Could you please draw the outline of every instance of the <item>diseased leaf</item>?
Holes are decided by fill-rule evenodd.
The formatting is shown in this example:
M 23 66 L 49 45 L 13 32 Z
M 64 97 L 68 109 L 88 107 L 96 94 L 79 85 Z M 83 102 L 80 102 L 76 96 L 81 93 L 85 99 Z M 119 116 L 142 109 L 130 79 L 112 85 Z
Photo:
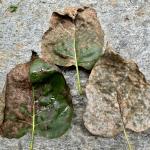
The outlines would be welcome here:
M 35 90 L 35 99 L 36 115 L 37 113 L 35 120 L 35 133 L 49 138 L 54 138 L 58 137 L 62 135 L 67 131 L 71 124 L 72 117 L 73 111 L 72 104 L 70 96 L 69 89 L 63 76 L 56 68 L 44 62 L 39 59 L 37 59 L 31 64 L 30 71 L 30 79 Z
M 31 63 L 19 65 L 10 72 L 7 77 L 6 94 L 6 100 L 5 98 L 6 105 L 4 115 L 4 120 L 1 126 L 1 135 L 8 138 L 18 138 L 31 131 L 32 123 L 32 111 L 33 105 L 32 96 L 32 85 L 34 88 L 35 120 L 35 134 L 50 138 L 54 138 L 58 137 L 62 135 L 67 131 L 71 124 L 72 117 L 73 111 L 72 103 L 69 89 L 63 76 L 56 66 L 47 63 L 40 59 L 36 59 Z
M 22 136 L 27 132 L 31 125 L 32 105 L 32 94 L 31 85 L 29 81 L 29 76 L 28 76 L 30 64 L 28 63 L 24 64 L 22 64 L 18 65 L 14 68 L 8 73 L 7 78 L 5 94 L 5 102 L 4 117 L 3 122 L 0 127 L 1 129 L 1 135 L 8 138 L 18 138 Z
M 65 9 L 64 13 L 56 12 L 52 13 L 51 26 L 48 31 L 44 34 L 42 41 L 42 57 L 47 60 L 58 65 L 63 66 L 69 66 L 76 65 L 76 61 L 77 61 L 77 65 L 89 70 L 92 69 L 93 66 L 98 59 L 102 54 L 102 50 L 104 42 L 104 34 L 102 30 L 99 22 L 97 18 L 96 13 L 94 9 L 87 7 L 83 7 L 85 8 L 69 8 Z
M 146 80 L 143 74 L 139 70 L 138 66 L 132 61 L 127 61 L 123 59 L 120 55 L 112 51 L 111 48 L 107 48 L 104 54 L 95 65 L 91 73 L 89 78 L 89 82 L 86 88 L 86 94 L 88 99 L 88 103 L 86 109 L 83 119 L 84 119 L 84 123 L 86 127 L 92 134 L 106 137 L 110 137 L 116 135 L 123 130 L 122 121 L 124 124 L 124 128 L 132 130 L 136 132 L 140 132 L 146 130 L 150 127 L 150 84 Z
M 72 8 L 74 7 L 65 9 L 64 13 L 56 12 L 52 13 L 51 26 L 45 33 L 42 40 L 42 57 L 46 60 L 52 63 L 56 64 L 60 66 L 73 66 L 73 64 L 76 68 L 77 82 L 77 87 L 80 94 L 82 93 L 82 91 L 80 83 L 79 71 L 78 66 L 80 66 L 90 71 L 98 59 L 102 54 L 102 51 L 104 43 L 104 34 L 102 30 L 99 22 L 97 18 L 96 13 L 94 9 L 88 7 L 80 8 Z

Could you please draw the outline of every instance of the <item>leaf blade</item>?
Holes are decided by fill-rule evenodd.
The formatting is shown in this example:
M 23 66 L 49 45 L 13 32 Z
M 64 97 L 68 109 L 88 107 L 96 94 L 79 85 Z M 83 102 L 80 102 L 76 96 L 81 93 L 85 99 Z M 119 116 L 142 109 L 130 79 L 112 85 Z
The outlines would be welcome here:
M 64 78 L 62 74 L 54 68 L 51 69 L 46 66 L 46 68 L 42 68 L 40 70 L 44 71 L 43 72 L 39 72 L 39 68 L 38 67 L 40 66 L 39 63 L 43 63 L 45 62 L 38 61 L 34 61 L 31 67 L 30 73 L 31 77 L 31 83 L 33 80 L 33 85 L 36 90 L 35 93 L 35 98 L 38 104 L 38 110 L 39 112 L 35 119 L 36 125 L 35 123 L 36 129 L 35 134 L 37 134 L 50 138 L 54 138 L 58 137 L 62 135 L 67 131 L 70 126 L 72 118 L 72 115 L 73 111 L 71 102 L 70 97 L 68 94 L 69 90 Z M 45 87 L 49 88 L 50 86 L 49 92 L 46 92 L 43 96 L 43 92 L 45 89 Z M 36 76 L 38 80 L 36 80 L 32 77 L 32 73 L 34 73 L 34 75 L 36 71 L 36 73 L 37 74 L 33 76 Z M 46 104 L 43 100 L 41 101 L 40 102 L 41 98 L 46 100 L 47 102 Z M 42 75 L 44 75 L 45 78 L 46 76 L 46 80 L 44 80 Z M 49 78 L 48 79 L 46 74 L 48 74 Z M 36 66 L 38 70 L 37 73 L 36 70 Z M 42 67 L 45 67 L 45 65 L 42 65 Z M 39 80 L 40 82 L 37 81 Z M 68 108 L 70 109 L 65 109 Z

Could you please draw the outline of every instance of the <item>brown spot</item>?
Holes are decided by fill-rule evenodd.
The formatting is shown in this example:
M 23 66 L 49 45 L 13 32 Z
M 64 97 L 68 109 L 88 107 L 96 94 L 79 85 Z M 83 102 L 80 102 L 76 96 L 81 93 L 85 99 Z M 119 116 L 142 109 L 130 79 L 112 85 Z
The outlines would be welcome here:
M 130 20 L 128 16 L 127 15 L 124 19 L 124 21 L 129 21 Z

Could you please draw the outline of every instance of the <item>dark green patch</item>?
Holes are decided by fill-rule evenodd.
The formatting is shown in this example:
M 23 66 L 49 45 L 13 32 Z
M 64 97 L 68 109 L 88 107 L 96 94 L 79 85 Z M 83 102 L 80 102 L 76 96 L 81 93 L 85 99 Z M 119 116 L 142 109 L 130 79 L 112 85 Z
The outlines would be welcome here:
M 17 133 L 15 136 L 17 138 L 19 138 L 23 136 L 29 131 L 29 127 L 23 127 L 25 128 L 21 128 Z
M 9 11 L 12 13 L 17 11 L 18 7 L 19 6 L 13 5 L 12 5 L 9 7 Z
M 22 103 L 19 108 L 20 112 L 25 115 L 30 116 L 31 116 L 31 114 L 28 110 L 27 108 L 27 104 L 24 104 Z
M 30 68 L 30 79 L 33 84 L 37 83 L 38 86 L 40 84 L 38 83 L 42 83 L 48 80 L 46 79 L 49 79 L 50 75 L 58 71 L 56 67 L 47 63 L 46 64 L 43 60 L 39 59 L 35 59 Z
M 50 138 L 54 138 L 58 137 L 62 135 L 67 131 L 70 126 L 72 118 L 73 111 L 72 104 L 70 97 L 69 89 L 63 76 L 58 70 L 55 66 L 50 65 L 39 59 L 37 59 L 31 64 L 30 71 L 30 79 L 35 90 L 35 94 L 36 108 L 36 114 L 35 125 L 36 123 L 35 129 L 36 129 L 35 133 L 42 136 Z

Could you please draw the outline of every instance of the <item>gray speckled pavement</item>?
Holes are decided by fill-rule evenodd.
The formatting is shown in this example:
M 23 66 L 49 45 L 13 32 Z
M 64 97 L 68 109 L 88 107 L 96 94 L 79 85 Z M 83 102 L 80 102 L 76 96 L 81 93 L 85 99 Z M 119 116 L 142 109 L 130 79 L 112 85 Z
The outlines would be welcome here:
M 23 63 L 29 60 L 31 55 L 31 49 L 36 51 L 40 54 L 40 43 L 43 33 L 48 29 L 50 17 L 52 12 L 59 9 L 63 10 L 66 6 L 75 6 L 90 5 L 95 8 L 105 33 L 105 42 L 109 42 L 116 51 L 120 53 L 125 58 L 134 60 L 146 77 L 146 79 L 150 81 L 150 0 L 79 0 L 4 0 L 0 4 L 0 94 L 5 84 L 6 75 L 16 64 Z M 66 70 L 64 74 L 69 85 L 70 85 L 73 101 L 75 111 L 72 126 L 70 130 L 66 134 L 60 138 L 51 140 L 40 137 L 36 137 L 35 142 L 35 150 L 127 150 L 127 145 L 123 135 L 121 134 L 114 138 L 104 138 L 92 136 L 84 127 L 82 119 L 82 114 L 84 113 L 87 100 L 84 96 L 80 97 L 77 93 L 73 76 L 75 76 L 75 70 Z M 30 135 L 29 134 L 19 139 L 9 139 L 0 137 L 0 150 L 29 150 Z M 136 150 L 150 150 L 150 130 L 143 133 L 138 133 L 128 132 L 130 140 L 133 144 Z M 8 9 L 10 5 L 19 3 L 20 1 L 17 11 L 11 14 Z M 81 80 L 84 87 L 87 80 L 88 74 L 82 71 L 81 72 Z

